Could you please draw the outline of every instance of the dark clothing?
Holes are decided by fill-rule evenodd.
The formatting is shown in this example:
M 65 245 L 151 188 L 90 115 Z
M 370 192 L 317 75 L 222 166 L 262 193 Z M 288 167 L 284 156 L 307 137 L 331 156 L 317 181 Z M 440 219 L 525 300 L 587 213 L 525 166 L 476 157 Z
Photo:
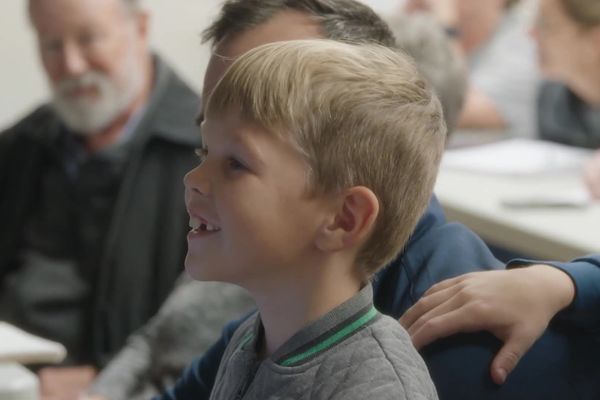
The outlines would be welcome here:
M 45 167 L 39 178 L 40 182 L 31 213 L 23 229 L 23 243 L 20 253 L 21 266 L 7 276 L 2 285 L 2 296 L 0 302 L 3 306 L 0 317 L 29 331 L 64 344 L 68 350 L 68 362 L 86 362 L 86 328 L 90 314 L 87 310 L 102 254 L 105 239 L 128 153 L 125 145 L 115 145 L 96 153 L 83 157 L 82 145 L 63 127 L 57 140 L 49 145 L 43 162 Z
M 15 276 L 28 277 L 12 286 L 14 290 L 29 297 L 27 315 L 20 316 L 31 327 L 52 325 L 56 334 L 86 342 L 78 360 L 103 365 L 109 356 L 122 347 L 130 333 L 145 323 L 156 311 L 171 290 L 182 269 L 185 252 L 185 236 L 188 224 L 184 206 L 182 177 L 197 163 L 192 150 L 201 142 L 193 120 L 199 106 L 199 98 L 162 62 L 156 57 L 154 86 L 150 99 L 127 142 L 78 161 L 73 170 L 73 158 L 65 154 L 74 135 L 67 131 L 50 107 L 44 105 L 0 135 L 0 282 L 3 288 L 15 281 Z M 27 265 L 36 265 L 35 274 L 20 274 Z M 83 327 L 78 327 L 78 320 L 83 320 Z M 13 304 L 3 304 L 4 309 Z
M 441 400 L 456 400 L 504 399 L 508 400 L 589 399 L 600 399 L 600 352 L 599 323 L 593 327 L 589 326 L 585 330 L 570 320 L 568 325 L 558 322 L 554 328 L 548 330 L 522 359 L 505 384 L 497 387 L 491 380 L 489 370 L 492 359 L 500 348 L 501 342 L 488 333 L 461 334 L 437 341 L 421 350 Z M 460 224 L 447 223 L 438 202 L 433 199 L 425 215 L 420 221 L 403 254 L 377 275 L 374 285 L 374 301 L 377 308 L 384 313 L 397 318 L 419 299 L 428 288 L 444 279 L 474 271 L 501 268 L 502 264 L 495 259 L 477 236 Z M 217 343 L 189 367 L 174 388 L 163 395 L 164 400 L 208 399 L 222 355 L 233 333 L 242 320 L 227 325 Z M 584 318 L 592 313 L 600 314 L 600 287 L 585 281 L 586 277 L 600 275 L 600 255 L 568 264 L 556 265 L 570 271 L 577 287 L 577 296 L 572 309 L 565 312 L 572 318 Z
M 548 81 L 542 84 L 538 96 L 538 121 L 539 135 L 541 139 L 557 142 L 573 146 L 594 149 L 600 149 L 600 108 L 592 108 L 579 98 L 562 83 Z

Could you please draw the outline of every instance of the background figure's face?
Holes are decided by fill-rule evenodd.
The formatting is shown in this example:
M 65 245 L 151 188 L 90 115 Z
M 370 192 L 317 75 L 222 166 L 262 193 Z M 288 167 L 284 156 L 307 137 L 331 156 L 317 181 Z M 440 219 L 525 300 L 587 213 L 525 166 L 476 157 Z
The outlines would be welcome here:
M 82 134 L 92 134 L 107 126 L 121 114 L 142 91 L 144 82 L 144 68 L 148 50 L 144 15 L 134 15 L 122 4 L 122 0 L 30 0 L 30 13 L 32 22 L 37 34 L 40 56 L 52 90 L 54 107 L 69 127 Z
M 505 12 L 507 0 L 407 0 L 404 5 L 404 9 L 406 13 L 427 12 L 433 14 L 442 24 L 459 28 L 461 32 L 459 39 L 460 46 L 467 56 L 476 51 L 487 42 L 497 29 Z
M 404 3 L 404 10 L 409 13 L 416 12 L 432 12 L 439 17 L 445 15 L 456 15 L 458 19 L 458 26 L 464 26 L 465 24 L 478 23 L 481 21 L 487 21 L 494 20 L 503 14 L 506 6 L 506 0 L 409 0 Z
M 278 41 L 323 38 L 319 26 L 308 14 L 292 11 L 279 13 L 265 23 L 238 34 L 218 44 L 211 57 L 205 74 L 202 97 L 205 101 L 234 59 L 252 49 L 261 45 Z
M 549 78 L 569 84 L 581 80 L 590 69 L 597 70 L 598 50 L 591 33 L 581 27 L 567 14 L 559 0 L 540 0 L 536 21 L 531 32 L 538 44 L 538 62 L 543 73 Z

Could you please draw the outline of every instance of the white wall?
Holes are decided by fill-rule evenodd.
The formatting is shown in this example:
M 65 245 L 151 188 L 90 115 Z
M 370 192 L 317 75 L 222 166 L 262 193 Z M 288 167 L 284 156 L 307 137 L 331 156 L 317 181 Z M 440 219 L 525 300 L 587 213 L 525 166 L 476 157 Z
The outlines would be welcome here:
M 28 24 L 24 8 L 25 0 L 4 0 L 0 5 L 0 127 L 4 126 L 10 121 L 14 119 L 27 108 L 44 97 L 45 93 L 45 83 L 39 69 L 37 56 L 35 51 L 33 36 L 28 28 Z
M 45 99 L 47 93 L 45 79 L 39 64 L 33 34 L 26 16 L 26 8 L 27 0 L 0 0 L 0 129 L 15 121 Z M 152 24 L 151 37 L 154 48 L 168 60 L 195 89 L 200 90 L 206 62 L 208 57 L 208 47 L 200 45 L 200 34 L 217 13 L 221 0 L 146 0 L 145 4 L 152 16 Z M 364 0 L 378 11 L 387 12 L 393 9 L 396 0 Z
M 47 95 L 46 82 L 36 53 L 35 38 L 27 20 L 26 9 L 27 0 L 1 0 L 0 5 L 0 127 L 5 127 L 19 118 L 45 99 Z M 205 66 L 208 55 L 208 48 L 200 44 L 200 33 L 216 14 L 221 1 L 215 0 L 146 0 L 146 5 L 152 16 L 151 40 L 154 48 L 168 60 L 194 88 L 200 89 Z

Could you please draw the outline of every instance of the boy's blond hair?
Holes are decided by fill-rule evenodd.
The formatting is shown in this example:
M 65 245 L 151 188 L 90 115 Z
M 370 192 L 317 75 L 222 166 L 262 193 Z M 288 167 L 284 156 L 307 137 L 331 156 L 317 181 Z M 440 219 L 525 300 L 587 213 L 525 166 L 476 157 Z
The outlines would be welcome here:
M 210 117 L 239 109 L 244 119 L 257 123 L 273 134 L 290 138 L 306 159 L 309 171 L 308 182 L 312 195 L 337 193 L 354 186 L 365 186 L 372 190 L 379 200 L 380 211 L 371 235 L 359 252 L 357 262 L 368 277 L 393 259 L 403 248 L 429 201 L 444 145 L 446 131 L 439 102 L 428 85 L 419 75 L 408 57 L 399 52 L 377 45 L 355 45 L 326 40 L 298 40 L 267 44 L 251 50 L 234 62 L 214 90 L 207 103 L 206 116 Z

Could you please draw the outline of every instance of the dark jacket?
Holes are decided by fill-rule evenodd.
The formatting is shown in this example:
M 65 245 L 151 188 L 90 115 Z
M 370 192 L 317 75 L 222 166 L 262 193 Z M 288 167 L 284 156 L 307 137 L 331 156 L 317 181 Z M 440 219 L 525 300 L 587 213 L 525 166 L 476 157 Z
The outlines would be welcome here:
M 152 316 L 169 293 L 182 270 L 185 253 L 185 238 L 188 222 L 184 207 L 182 178 L 195 164 L 193 148 L 199 146 L 200 138 L 193 121 L 199 106 L 199 97 L 167 66 L 156 57 L 155 64 L 155 80 L 152 95 L 134 132 L 106 239 L 92 301 L 90 335 L 92 360 L 102 366 L 111 354 L 121 347 L 130 333 L 143 324 Z M 59 119 L 48 105 L 39 108 L 0 135 L 0 282 L 14 268 L 19 268 L 18 258 L 22 243 L 22 228 L 30 213 L 44 166 L 42 156 L 47 146 L 59 137 L 61 126 Z
M 600 149 L 600 109 L 591 107 L 583 101 L 564 84 L 557 82 L 546 81 L 540 86 L 537 103 L 538 109 L 538 125 L 539 135 L 541 139 L 565 144 L 573 146 L 594 149 Z

